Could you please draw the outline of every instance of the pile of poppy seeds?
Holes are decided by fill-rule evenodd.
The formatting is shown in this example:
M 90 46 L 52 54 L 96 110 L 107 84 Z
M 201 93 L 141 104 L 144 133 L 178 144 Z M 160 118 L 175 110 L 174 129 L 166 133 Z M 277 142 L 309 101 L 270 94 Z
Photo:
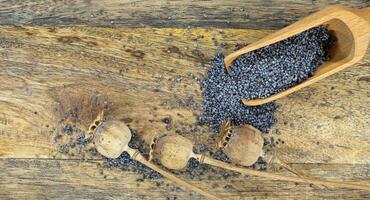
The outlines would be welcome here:
M 204 113 L 199 119 L 200 123 L 208 124 L 213 130 L 217 131 L 224 119 L 229 118 L 233 125 L 249 124 L 259 129 L 264 132 L 268 132 L 271 127 L 275 124 L 274 112 L 276 109 L 276 103 L 269 103 L 259 106 L 245 106 L 240 99 L 247 99 L 264 98 L 289 88 L 300 83 L 313 75 L 316 69 L 322 64 L 329 59 L 329 48 L 334 44 L 335 40 L 330 34 L 326 26 L 318 26 L 305 31 L 299 34 L 276 43 L 247 53 L 237 58 L 233 63 L 229 74 L 226 69 L 224 63 L 224 56 L 221 54 L 216 55 L 213 61 L 213 65 L 207 72 L 207 77 L 203 80 L 202 84 L 204 103 Z

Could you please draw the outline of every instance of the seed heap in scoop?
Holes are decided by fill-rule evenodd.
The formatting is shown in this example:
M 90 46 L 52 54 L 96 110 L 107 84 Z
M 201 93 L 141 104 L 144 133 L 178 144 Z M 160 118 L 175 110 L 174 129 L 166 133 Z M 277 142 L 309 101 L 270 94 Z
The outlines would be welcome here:
M 221 53 L 215 57 L 213 61 L 213 67 L 208 70 L 207 78 L 202 82 L 205 111 L 201 117 L 199 122 L 209 124 L 214 130 L 218 130 L 224 119 L 229 118 L 233 125 L 249 124 L 266 133 L 273 126 L 276 121 L 273 114 L 276 108 L 275 103 L 270 103 L 259 106 L 249 107 L 241 103 L 241 99 L 245 99 L 264 98 L 276 93 L 287 89 L 309 78 L 322 63 L 329 59 L 328 52 L 329 47 L 333 45 L 333 39 L 330 35 L 326 26 L 320 26 L 308 30 L 282 41 L 254 51 L 245 54 L 236 59 L 232 65 L 229 75 L 224 64 L 224 57 Z

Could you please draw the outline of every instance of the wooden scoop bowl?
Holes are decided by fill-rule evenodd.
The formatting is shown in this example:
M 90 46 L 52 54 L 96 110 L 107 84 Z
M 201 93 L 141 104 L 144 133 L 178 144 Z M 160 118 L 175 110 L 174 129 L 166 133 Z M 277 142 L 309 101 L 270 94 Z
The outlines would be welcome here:
M 347 8 L 339 5 L 335 5 L 324 9 L 313 14 L 293 24 L 270 35 L 258 41 L 228 55 L 224 60 L 226 68 L 229 70 L 233 61 L 241 55 L 249 52 L 269 45 L 291 37 L 308 29 L 321 25 L 328 25 L 328 29 L 333 33 L 337 40 L 336 44 L 330 49 L 330 61 L 326 62 L 319 67 L 313 76 L 299 84 L 292 87 L 284 91 L 275 94 L 263 99 L 242 100 L 245 105 L 254 106 L 264 104 L 285 96 L 312 84 L 324 78 L 348 67 L 359 61 L 366 53 L 370 39 L 370 7 L 361 9 L 357 9 Z
M 129 154 L 132 159 L 136 160 L 157 172 L 161 174 L 165 177 L 179 185 L 194 191 L 198 193 L 203 195 L 209 199 L 219 200 L 224 199 L 217 196 L 201 189 L 197 187 L 186 181 L 179 178 L 173 174 L 166 171 L 146 160 L 138 150 L 130 148 L 128 145 L 132 137 L 130 129 L 123 123 L 118 121 L 108 121 L 110 122 L 105 122 L 95 129 L 93 141 L 98 152 L 104 156 L 110 158 L 117 158 L 125 151 Z

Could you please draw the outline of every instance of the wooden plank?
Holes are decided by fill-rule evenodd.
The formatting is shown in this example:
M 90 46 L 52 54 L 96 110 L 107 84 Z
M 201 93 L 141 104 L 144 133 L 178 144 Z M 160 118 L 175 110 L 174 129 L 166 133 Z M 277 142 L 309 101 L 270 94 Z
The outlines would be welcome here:
M 227 29 L 222 31 L 218 29 L 157 29 L 145 28 L 133 29 L 123 28 L 119 29 L 76 27 L 65 28 L 29 27 L 10 27 L 2 26 L 0 30 L 0 146 L 0 158 L 51 158 L 58 155 L 57 146 L 53 144 L 54 131 L 62 117 L 57 111 L 61 103 L 74 104 L 82 98 L 89 98 L 95 95 L 107 96 L 114 109 L 107 114 L 126 122 L 146 140 L 157 134 L 181 132 L 197 144 L 206 143 L 210 134 L 207 128 L 196 125 L 196 116 L 202 112 L 198 107 L 202 104 L 201 90 L 197 81 L 203 77 L 209 61 L 217 51 L 229 53 L 239 46 L 256 40 L 271 32 L 266 31 Z M 280 158 L 289 163 L 333 163 L 368 164 L 370 159 L 369 116 L 369 83 L 370 55 L 368 54 L 361 63 L 277 102 L 281 105 L 276 115 L 279 122 L 267 137 L 274 137 L 276 141 L 281 140 L 276 148 Z M 87 106 L 84 112 L 91 113 L 94 109 Z M 171 117 L 171 124 L 166 124 L 164 118 Z
M 113 26 L 122 27 L 171 27 L 184 28 L 188 26 L 195 27 L 241 28 L 268 29 L 279 29 L 313 12 L 333 4 L 341 4 L 354 7 L 365 7 L 370 5 L 370 2 L 365 0 L 325 0 L 321 1 L 303 0 L 291 0 L 257 1 L 250 0 L 238 1 L 229 0 L 215 1 L 163 1 L 159 0 L 147 1 L 95 0 L 84 1 L 80 0 L 60 1 L 45 0 L 28 2 L 20 1 L 6 1 L 4 0 L 0 2 L 0 24 L 65 25 Z
M 177 188 L 177 186 L 166 180 L 141 180 L 141 176 L 131 171 L 124 171 L 116 169 L 110 170 L 101 167 L 98 161 L 94 161 L 82 162 L 74 160 L 22 159 L 0 159 L 0 175 L 1 179 L 0 186 L 0 199 L 7 199 L 122 199 L 203 199 L 203 197 L 188 191 Z M 229 198 L 244 199 L 331 199 L 335 198 L 346 199 L 366 199 L 370 198 L 370 193 L 365 191 L 327 188 L 323 189 L 308 185 L 282 182 L 253 177 L 236 176 L 227 178 L 223 177 L 221 173 L 210 173 L 208 169 L 204 174 L 190 181 L 200 187 L 212 191 Z M 318 177 L 336 179 L 341 179 L 363 181 L 370 181 L 369 174 L 370 166 L 368 165 L 309 164 L 297 164 L 293 166 L 301 170 L 306 174 Z

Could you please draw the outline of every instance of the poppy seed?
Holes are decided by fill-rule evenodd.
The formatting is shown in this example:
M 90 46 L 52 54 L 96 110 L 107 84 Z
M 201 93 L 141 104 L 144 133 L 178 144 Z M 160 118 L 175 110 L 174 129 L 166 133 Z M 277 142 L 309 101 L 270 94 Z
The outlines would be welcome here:
M 274 114 L 277 107 L 275 103 L 268 103 L 258 106 L 247 106 L 242 103 L 240 99 L 247 99 L 264 98 L 289 88 L 300 83 L 313 75 L 315 71 L 321 64 L 329 59 L 329 47 L 333 45 L 334 41 L 329 32 L 326 26 L 320 26 L 306 30 L 299 34 L 268 46 L 255 50 L 240 56 L 233 62 L 229 75 L 224 64 L 224 56 L 221 54 L 216 55 L 212 62 L 213 66 L 207 71 L 207 75 L 202 84 L 204 103 L 204 112 L 199 119 L 200 124 L 208 124 L 216 133 L 225 118 L 230 118 L 232 125 L 249 124 L 259 129 L 263 132 L 268 132 L 276 121 Z

